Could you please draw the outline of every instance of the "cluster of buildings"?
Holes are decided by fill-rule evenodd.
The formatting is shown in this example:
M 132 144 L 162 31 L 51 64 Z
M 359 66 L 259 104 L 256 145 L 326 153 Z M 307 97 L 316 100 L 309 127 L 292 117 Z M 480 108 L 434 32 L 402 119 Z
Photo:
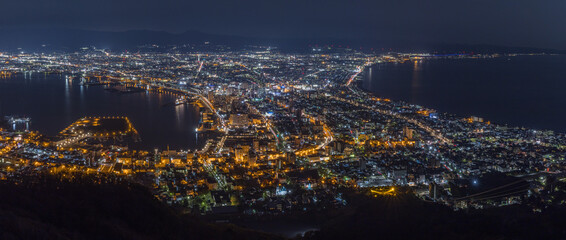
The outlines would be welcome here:
M 84 118 L 64 132 L 73 135 L 59 140 L 43 137 L 39 133 L 12 129 L 7 123 L 0 132 L 0 177 L 4 180 L 21 171 L 76 172 L 91 174 L 113 174 L 127 178 L 153 189 L 156 197 L 169 204 L 202 213 L 241 213 L 255 215 L 274 214 L 342 206 L 347 203 L 338 189 L 345 187 L 356 189 L 377 189 L 394 186 L 410 187 L 423 200 L 441 203 L 457 208 L 499 206 L 518 203 L 529 204 L 535 199 L 548 199 L 551 193 L 564 191 L 554 183 L 563 181 L 566 134 L 500 126 L 476 117 L 454 116 L 411 104 L 378 98 L 358 88 L 355 81 L 363 76 L 365 67 L 370 65 L 418 61 L 429 58 L 497 57 L 478 55 L 439 56 L 427 54 L 372 54 L 348 50 L 316 51 L 309 53 L 282 53 L 270 48 L 257 48 L 236 51 L 223 48 L 201 51 L 185 46 L 164 51 L 137 53 L 118 53 L 91 48 L 71 53 L 33 54 L 21 53 L 0 55 L 2 77 L 31 71 L 67 74 L 88 84 L 122 85 L 149 91 L 165 91 L 179 95 L 181 99 L 193 99 L 201 108 L 201 126 L 196 130 L 208 138 L 204 148 L 185 151 L 170 149 L 131 149 L 91 140 L 109 135 L 115 137 L 137 132 L 128 120 L 125 128 L 115 132 L 98 129 L 95 133 L 81 132 L 101 120 Z

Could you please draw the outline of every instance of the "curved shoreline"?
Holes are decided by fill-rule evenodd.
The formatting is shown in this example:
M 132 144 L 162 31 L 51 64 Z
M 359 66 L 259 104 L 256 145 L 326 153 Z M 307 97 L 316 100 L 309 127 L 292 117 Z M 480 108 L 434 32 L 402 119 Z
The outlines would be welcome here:
M 142 141 L 138 143 L 121 143 L 135 149 L 144 150 L 163 149 L 170 145 L 172 149 L 197 149 L 204 143 L 203 139 L 194 135 L 186 135 L 182 133 L 194 134 L 195 126 L 198 126 L 198 112 L 190 107 L 172 105 L 171 109 L 167 109 L 162 106 L 169 102 L 174 103 L 176 97 L 170 94 L 146 92 L 142 93 L 120 94 L 107 92 L 101 86 L 80 86 L 76 80 L 68 82 L 63 74 L 46 73 L 29 75 L 19 74 L 14 74 L 0 82 L 5 92 L 2 115 L 20 115 L 24 114 L 32 118 L 31 130 L 37 131 L 43 135 L 48 136 L 54 135 L 78 119 L 87 116 L 126 116 L 130 118 L 135 126 L 140 132 Z M 13 102 L 19 102 L 18 107 Z
M 464 79 L 466 82 L 438 90 L 438 85 L 442 86 L 447 80 L 429 80 L 435 75 L 445 72 L 454 71 L 462 69 L 472 71 L 469 61 L 481 61 L 477 64 L 483 63 L 484 59 L 433 59 L 429 62 L 439 61 L 462 62 L 455 65 L 456 69 L 442 70 L 441 62 L 437 62 L 434 66 L 423 65 L 423 69 L 429 69 L 427 74 L 420 76 L 419 81 L 429 83 L 426 88 L 421 85 L 418 89 L 418 97 L 422 103 L 411 101 L 409 93 L 413 89 L 407 89 L 413 77 L 411 70 L 413 63 L 396 64 L 394 75 L 385 73 L 378 74 L 374 70 L 372 79 L 368 78 L 368 67 L 378 71 L 377 66 L 385 63 L 377 63 L 367 67 L 364 71 L 352 85 L 363 91 L 372 95 L 388 98 L 396 102 L 432 109 L 440 113 L 461 117 L 479 116 L 496 124 L 513 128 L 525 128 L 543 131 L 553 131 L 559 133 L 566 133 L 565 129 L 558 119 L 564 119 L 566 112 L 560 113 L 560 108 L 555 108 L 559 103 L 559 99 L 549 100 L 550 97 L 555 96 L 555 92 L 537 92 L 538 86 L 545 86 L 556 81 L 553 77 L 540 83 L 536 81 L 526 82 L 521 82 L 522 85 L 507 85 L 508 80 L 504 80 L 493 87 L 485 85 L 492 83 L 490 79 L 498 77 L 498 75 L 485 80 L 477 75 L 486 75 L 490 69 L 482 70 L 473 76 Z M 511 58 L 513 62 L 508 62 L 507 58 L 497 58 L 488 60 L 504 66 L 504 73 L 512 70 L 516 65 L 537 63 L 541 57 L 545 60 L 547 56 L 519 56 Z M 383 79 L 382 89 L 397 89 L 391 94 L 380 95 L 370 86 L 365 86 L 370 80 L 374 85 L 378 76 Z M 548 98 L 537 105 L 536 101 L 528 99 L 543 97 Z M 509 94 L 498 89 L 510 89 L 520 89 Z M 469 85 L 475 86 L 473 90 L 467 91 L 463 90 Z M 481 90 L 486 91 L 486 96 L 476 94 Z M 533 96 L 522 94 L 526 91 L 535 95 Z M 537 72 L 535 65 L 529 72 Z M 504 75 L 506 79 L 510 79 L 514 76 Z M 519 93 L 522 97 L 513 101 Z M 546 116 L 554 116 L 546 117 L 545 121 L 540 120 Z M 553 57 L 564 57 L 562 55 L 552 56 Z M 450 97 L 457 94 L 456 98 Z M 478 83 L 472 84 L 472 80 Z M 461 95 L 465 92 L 469 95 Z M 520 109 L 530 109 L 529 111 Z

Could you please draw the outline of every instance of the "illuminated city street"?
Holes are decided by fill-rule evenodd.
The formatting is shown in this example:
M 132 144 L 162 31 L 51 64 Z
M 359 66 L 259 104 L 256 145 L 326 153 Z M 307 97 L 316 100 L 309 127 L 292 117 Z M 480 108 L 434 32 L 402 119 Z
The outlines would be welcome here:
M 0 20 L 0 239 L 230 239 L 234 240 L 425 239 L 566 239 L 566 97 L 566 33 L 562 27 L 566 19 L 565 2 L 523 1 L 335 1 L 211 1 L 102 0 L 98 1 L 24 0 L 3 3 Z

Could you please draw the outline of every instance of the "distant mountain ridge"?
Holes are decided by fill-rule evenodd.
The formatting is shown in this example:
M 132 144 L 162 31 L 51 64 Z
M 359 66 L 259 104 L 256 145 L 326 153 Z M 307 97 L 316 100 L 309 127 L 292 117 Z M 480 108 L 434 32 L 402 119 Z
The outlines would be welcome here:
M 116 50 L 134 50 L 144 45 L 157 45 L 161 46 L 189 44 L 201 44 L 205 42 L 230 46 L 236 48 L 246 45 L 263 45 L 276 46 L 282 49 L 291 50 L 308 50 L 314 47 L 320 47 L 329 46 L 347 48 L 368 51 L 410 51 L 451 53 L 458 52 L 493 53 L 539 53 L 543 52 L 550 53 L 566 54 L 566 50 L 561 50 L 521 47 L 508 47 L 482 44 L 478 45 L 431 43 L 423 43 L 403 41 L 382 41 L 370 39 L 361 40 L 320 38 L 321 39 L 281 38 L 264 38 L 211 34 L 198 31 L 186 31 L 182 33 L 171 33 L 163 31 L 141 30 L 133 30 L 117 32 L 71 29 L 0 29 L 0 51 L 13 51 L 17 50 L 46 52 L 53 51 L 73 51 L 85 46 Z
M 207 41 L 213 41 L 220 44 L 233 42 L 239 44 L 243 38 L 236 37 L 213 35 L 195 31 L 188 31 L 178 34 L 170 33 L 162 31 L 134 30 L 119 32 L 98 31 L 69 29 L 51 29 L 29 30 L 11 30 L 0 30 L 0 49 L 7 50 L 11 50 L 19 48 L 27 50 L 36 51 L 44 49 L 49 50 L 74 50 L 82 47 L 93 46 L 100 48 L 115 49 L 130 49 L 149 44 L 166 45 L 200 43 Z

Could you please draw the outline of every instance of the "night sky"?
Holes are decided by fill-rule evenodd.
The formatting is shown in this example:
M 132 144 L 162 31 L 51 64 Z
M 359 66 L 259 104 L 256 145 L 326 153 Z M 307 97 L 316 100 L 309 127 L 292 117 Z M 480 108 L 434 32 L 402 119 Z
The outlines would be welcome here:
M 25 28 L 65 28 L 118 31 L 138 29 L 157 30 L 172 32 L 182 32 L 188 30 L 197 30 L 210 33 L 258 37 L 299 38 L 319 38 L 372 39 L 386 41 L 402 41 L 477 44 L 492 44 L 512 46 L 566 49 L 566 1 L 562 0 L 346 0 L 207 0 L 196 1 L 184 0 L 1 0 L 0 28 L 16 29 Z

